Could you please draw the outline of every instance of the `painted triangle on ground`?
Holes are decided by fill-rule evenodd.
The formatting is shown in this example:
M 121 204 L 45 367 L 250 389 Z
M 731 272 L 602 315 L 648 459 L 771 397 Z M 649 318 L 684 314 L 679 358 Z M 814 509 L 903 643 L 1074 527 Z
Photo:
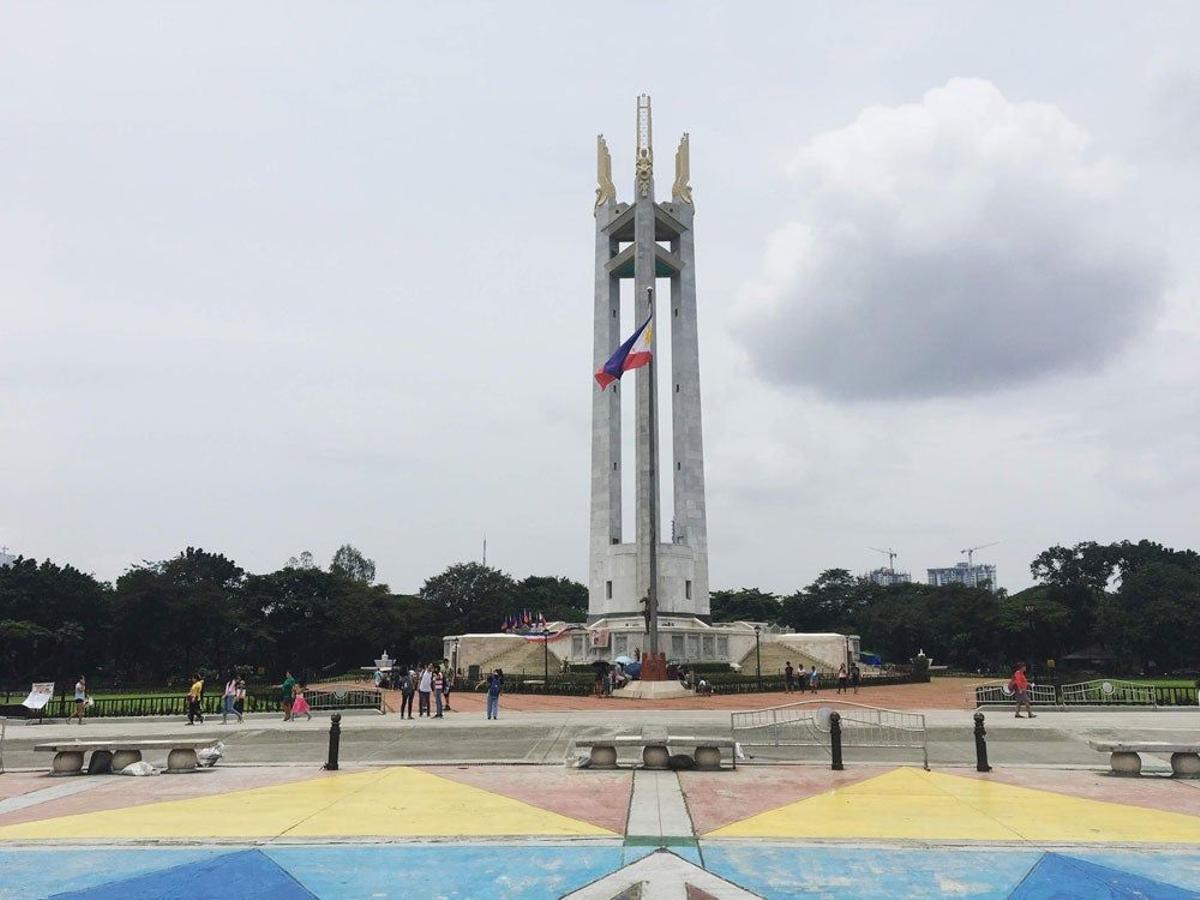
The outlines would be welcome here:
M 441 767 L 421 767 L 422 771 L 459 783 L 469 785 L 569 817 L 585 821 L 619 834 L 625 833 L 633 781 L 633 771 L 580 771 L 563 767 L 529 766 Z
M 596 880 L 564 896 L 561 900 L 616 900 L 620 898 L 642 896 L 668 900 L 687 900 L 691 898 L 710 898 L 714 900 L 763 900 L 759 896 L 663 848 Z
M 893 770 L 895 766 L 853 767 L 848 771 L 835 772 L 825 766 L 770 766 L 739 768 L 735 779 L 715 778 L 709 773 L 695 771 L 678 773 L 696 833 L 703 834 L 772 809 L 862 781 Z
M 1200 843 L 1200 817 L 1080 798 L 983 780 L 905 767 L 735 822 L 707 833 L 706 837 L 843 838 L 929 840 L 1171 843 Z
M 1113 900 L 1200 900 L 1200 893 L 1073 857 L 1051 852 L 1044 855 L 1009 896 L 1009 900 L 1055 900 L 1059 898 Z
M 258 850 L 243 850 L 107 883 L 83 890 L 53 895 L 58 900 L 65 898 L 86 898 L 90 900 L 160 900 L 167 897 L 177 900 L 277 900 L 316 900 L 315 895 L 302 886 L 284 869 Z
M 106 840 L 161 839 L 313 837 L 614 836 L 612 831 L 471 786 L 460 784 L 414 768 L 393 767 L 217 795 L 146 804 L 130 808 L 52 818 L 0 827 L 0 840 L 102 839 Z

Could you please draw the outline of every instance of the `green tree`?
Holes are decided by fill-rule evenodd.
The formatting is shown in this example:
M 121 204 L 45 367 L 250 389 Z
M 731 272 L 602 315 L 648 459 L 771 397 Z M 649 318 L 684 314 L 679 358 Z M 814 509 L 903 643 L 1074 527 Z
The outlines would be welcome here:
M 751 621 L 774 623 L 780 621 L 783 611 L 780 598 L 774 594 L 765 592 L 755 588 L 744 588 L 737 590 L 724 590 L 710 592 L 711 615 L 714 622 Z
M 497 630 L 504 616 L 515 608 L 517 593 L 515 584 L 510 576 L 499 570 L 474 562 L 452 565 L 440 574 L 427 579 L 420 591 L 421 600 L 429 606 L 435 617 L 436 627 L 440 628 L 442 634 L 474 632 L 489 632 Z
M 335 553 L 331 562 L 330 571 L 369 585 L 374 582 L 376 575 L 376 565 L 374 560 L 367 558 L 358 550 L 350 544 L 343 544 Z
M 530 576 L 516 583 L 513 601 L 514 608 L 527 609 L 534 614 L 541 612 L 548 621 L 586 622 L 588 603 L 588 588 L 583 584 L 565 577 L 543 576 Z

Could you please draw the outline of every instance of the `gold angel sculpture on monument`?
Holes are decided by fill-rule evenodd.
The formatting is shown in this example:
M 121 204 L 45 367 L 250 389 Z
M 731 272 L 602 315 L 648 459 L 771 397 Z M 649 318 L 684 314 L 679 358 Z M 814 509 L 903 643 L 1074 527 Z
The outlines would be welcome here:
M 597 208 L 616 200 L 616 190 L 612 180 L 612 164 L 611 157 L 603 135 L 597 135 L 597 182 L 595 206 Z
M 694 205 L 692 190 L 690 183 L 690 162 L 689 133 L 683 133 L 675 159 L 675 180 L 672 187 L 672 196 L 675 201 L 685 203 L 689 205 Z

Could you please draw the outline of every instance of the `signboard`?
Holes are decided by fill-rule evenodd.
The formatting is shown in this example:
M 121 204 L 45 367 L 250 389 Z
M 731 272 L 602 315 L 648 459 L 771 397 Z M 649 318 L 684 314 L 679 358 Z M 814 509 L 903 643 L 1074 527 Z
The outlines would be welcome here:
M 31 710 L 42 710 L 52 698 L 55 685 L 54 681 L 47 683 L 34 683 L 29 694 L 22 704 L 22 705 Z
M 610 637 L 609 629 L 594 629 L 589 632 L 590 636 L 590 645 L 592 649 L 604 648 L 609 645 Z

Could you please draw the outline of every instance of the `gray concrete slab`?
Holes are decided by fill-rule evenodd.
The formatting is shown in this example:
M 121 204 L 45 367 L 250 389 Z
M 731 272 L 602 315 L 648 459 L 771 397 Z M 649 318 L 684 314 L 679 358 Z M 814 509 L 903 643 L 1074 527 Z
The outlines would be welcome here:
M 626 832 L 628 836 L 673 837 L 693 837 L 694 833 L 691 818 L 686 806 L 678 776 L 672 771 L 639 770 L 635 773 L 628 821 Z
M 609 709 L 561 712 L 509 712 L 502 720 L 489 722 L 480 715 L 455 713 L 442 720 L 407 720 L 371 713 L 346 715 L 342 722 L 341 760 L 347 764 L 452 762 L 488 760 L 521 763 L 557 763 L 563 761 L 571 739 L 633 731 L 650 725 L 688 733 L 728 734 L 729 713 L 716 710 Z M 59 723 L 9 727 L 3 750 L 7 768 L 48 768 L 51 754 L 33 752 L 33 745 L 75 737 L 89 741 L 111 737 L 212 739 L 225 741 L 225 763 L 320 763 L 327 755 L 329 717 L 317 716 L 310 722 L 284 723 L 278 717 L 249 718 L 245 724 L 207 724 L 190 728 L 181 721 L 133 719 L 93 720 L 83 727 Z M 997 711 L 986 715 L 989 756 L 993 765 L 1073 765 L 1107 769 L 1108 755 L 1090 749 L 1087 741 L 1128 739 L 1172 741 L 1193 739 L 1200 726 L 1200 712 L 1192 711 L 1128 712 L 1108 711 L 1045 713 L 1030 721 Z M 926 713 L 931 765 L 966 765 L 974 762 L 973 710 L 934 710 Z M 749 748 L 756 760 L 819 762 L 828 758 L 827 748 Z M 920 752 L 846 749 L 845 761 L 920 762 Z

